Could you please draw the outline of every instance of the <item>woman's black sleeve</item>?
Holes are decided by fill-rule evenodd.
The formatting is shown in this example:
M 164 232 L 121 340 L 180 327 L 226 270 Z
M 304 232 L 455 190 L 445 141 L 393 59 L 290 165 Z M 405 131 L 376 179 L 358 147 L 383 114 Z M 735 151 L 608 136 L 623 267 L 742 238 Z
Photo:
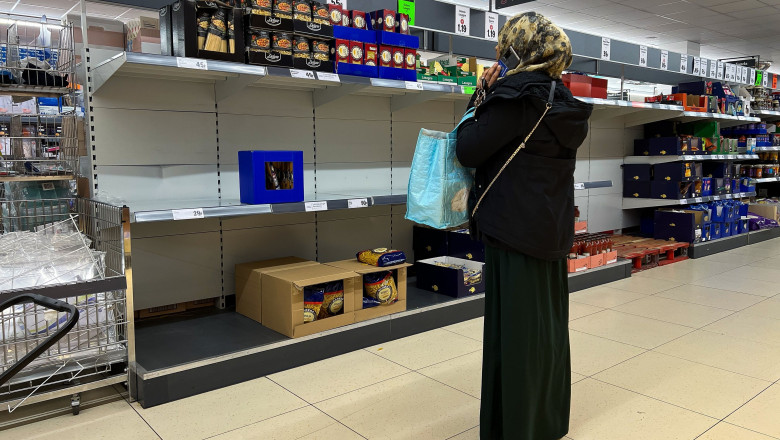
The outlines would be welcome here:
M 484 108 L 480 106 L 478 118 L 469 119 L 461 124 L 457 132 L 457 157 L 461 164 L 467 167 L 474 168 L 481 166 L 494 154 L 520 135 L 522 128 L 522 103 L 516 100 L 495 100 L 485 104 Z

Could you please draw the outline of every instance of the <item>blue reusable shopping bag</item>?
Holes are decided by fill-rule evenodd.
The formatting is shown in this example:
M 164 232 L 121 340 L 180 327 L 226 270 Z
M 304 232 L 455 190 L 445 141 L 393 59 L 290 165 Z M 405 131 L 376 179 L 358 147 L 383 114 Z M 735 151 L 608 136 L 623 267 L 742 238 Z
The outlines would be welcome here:
M 450 133 L 423 129 L 419 133 L 411 169 L 408 187 L 406 219 L 438 229 L 443 229 L 460 226 L 468 222 L 469 218 L 468 207 L 468 197 L 474 182 L 473 169 L 462 166 L 456 157 L 457 127 L 474 114 L 474 108 L 470 108 L 464 115 L 458 125 Z

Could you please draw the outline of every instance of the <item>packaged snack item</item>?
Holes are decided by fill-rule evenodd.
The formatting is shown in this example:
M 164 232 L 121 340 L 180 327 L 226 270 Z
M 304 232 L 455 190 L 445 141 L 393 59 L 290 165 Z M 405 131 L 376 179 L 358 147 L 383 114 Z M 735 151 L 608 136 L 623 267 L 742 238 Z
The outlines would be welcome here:
M 249 49 L 252 51 L 262 52 L 266 52 L 270 51 L 271 47 L 271 39 L 269 31 L 251 30 L 249 40 Z
M 198 15 L 197 22 L 198 30 L 197 28 L 198 49 L 201 50 L 205 49 L 206 38 L 208 33 L 209 23 L 210 23 L 211 15 L 207 12 L 203 12 Z
M 392 48 L 388 46 L 381 46 L 379 56 L 379 65 L 383 67 L 392 67 L 393 61 Z
M 398 47 L 392 47 L 393 67 L 396 68 L 404 68 L 405 60 L 404 48 Z
M 297 34 L 294 38 L 293 54 L 294 58 L 302 58 L 306 59 L 310 58 L 311 50 L 308 38 L 298 35 Z
M 205 50 L 217 52 L 225 52 L 226 50 L 223 50 L 223 42 L 225 42 L 225 49 L 227 45 L 225 40 L 226 36 L 227 28 L 226 14 L 224 9 L 218 9 L 211 17 L 205 42 Z
M 366 309 L 374 307 L 381 305 L 381 304 L 378 300 L 364 296 L 363 299 L 363 309 Z
M 318 319 L 322 319 L 343 313 L 344 295 L 343 281 L 334 281 L 336 282 L 327 283 L 324 288 L 323 300 Z
M 378 50 L 378 46 L 375 44 L 366 43 L 364 46 L 364 51 L 365 55 L 364 58 L 364 65 L 371 66 L 376 66 L 377 64 Z
M 350 11 L 346 9 L 342 9 L 342 21 L 341 25 L 345 27 L 349 27 L 351 23 L 351 18 Z
M 364 51 L 363 48 L 363 42 L 351 41 L 350 44 L 350 63 L 355 64 L 362 64 L 363 62 Z
M 366 15 L 365 12 L 353 10 L 350 13 L 352 27 L 358 29 L 367 29 Z
M 312 18 L 315 23 L 322 24 L 331 24 L 329 16 L 329 10 L 327 6 L 323 4 L 316 2 L 312 2 Z
M 407 14 L 397 13 L 396 16 L 396 24 L 397 32 L 401 34 L 410 35 L 409 22 L 409 17 Z
M 292 55 L 292 49 L 293 43 L 289 33 L 281 32 L 277 32 L 272 34 L 272 49 L 277 52 L 283 55 Z
M 274 0 L 273 9 L 274 16 L 281 19 L 293 19 L 293 9 L 292 0 Z
M 251 9 L 250 12 L 251 14 L 265 16 L 272 16 L 272 0 L 250 0 Z
M 358 253 L 357 256 L 358 261 L 367 264 L 379 267 L 385 267 L 405 263 L 406 261 L 405 253 L 402 251 L 394 250 L 390 250 L 386 248 L 378 248 L 371 250 L 366 250 Z
M 310 0 L 293 0 L 293 17 L 295 20 L 308 22 L 312 21 L 312 13 Z
M 325 289 L 321 287 L 304 287 L 304 323 L 312 322 L 316 320 L 321 310 L 323 304 Z
M 395 21 L 396 13 L 393 11 L 385 9 L 372 12 L 369 14 L 371 21 L 372 25 L 372 29 L 377 30 L 383 30 L 387 32 L 394 32 L 396 26 Z
M 228 20 L 227 39 L 228 44 L 227 51 L 229 53 L 235 53 L 235 27 L 234 22 L 232 14 Z
M 312 55 L 313 59 L 321 61 L 328 61 L 329 57 L 330 47 L 328 42 L 323 40 L 313 40 L 311 43 Z
M 405 56 L 405 62 L 404 67 L 407 69 L 416 69 L 416 50 L 414 49 L 408 49 L 408 48 L 404 50 Z
M 329 13 L 330 23 L 335 26 L 342 26 L 342 20 L 343 11 L 341 5 L 328 4 L 328 9 Z
M 335 42 L 335 53 L 337 62 L 348 63 L 350 62 L 350 42 L 347 40 L 337 39 Z
M 364 296 L 377 300 L 381 304 L 391 304 L 396 302 L 398 297 L 398 292 L 392 272 L 379 272 L 367 274 L 363 276 L 364 290 Z

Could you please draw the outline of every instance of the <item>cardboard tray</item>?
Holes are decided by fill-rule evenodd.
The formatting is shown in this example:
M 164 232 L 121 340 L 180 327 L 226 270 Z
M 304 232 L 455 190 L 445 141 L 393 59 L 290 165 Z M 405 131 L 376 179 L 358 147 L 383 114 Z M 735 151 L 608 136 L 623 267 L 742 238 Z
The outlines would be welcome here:
M 362 263 L 353 259 L 334 262 L 324 264 L 353 272 L 360 275 L 360 281 L 355 287 L 354 307 L 355 313 L 355 322 L 359 322 L 375 318 L 405 311 L 407 308 L 407 268 L 413 265 L 406 263 L 385 267 L 378 267 Z M 363 289 L 362 276 L 368 273 L 395 271 L 395 280 L 398 293 L 398 299 L 394 304 L 388 305 L 382 305 L 363 310 Z

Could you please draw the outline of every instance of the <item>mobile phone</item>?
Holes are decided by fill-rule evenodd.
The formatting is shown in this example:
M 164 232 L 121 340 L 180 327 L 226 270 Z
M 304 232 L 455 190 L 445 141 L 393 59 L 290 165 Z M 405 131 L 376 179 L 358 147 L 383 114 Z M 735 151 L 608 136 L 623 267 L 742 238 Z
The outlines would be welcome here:
M 498 61 L 498 63 L 501 68 L 500 72 L 499 77 L 504 77 L 508 71 L 515 69 L 520 63 L 520 59 L 511 45 L 508 49 Z

